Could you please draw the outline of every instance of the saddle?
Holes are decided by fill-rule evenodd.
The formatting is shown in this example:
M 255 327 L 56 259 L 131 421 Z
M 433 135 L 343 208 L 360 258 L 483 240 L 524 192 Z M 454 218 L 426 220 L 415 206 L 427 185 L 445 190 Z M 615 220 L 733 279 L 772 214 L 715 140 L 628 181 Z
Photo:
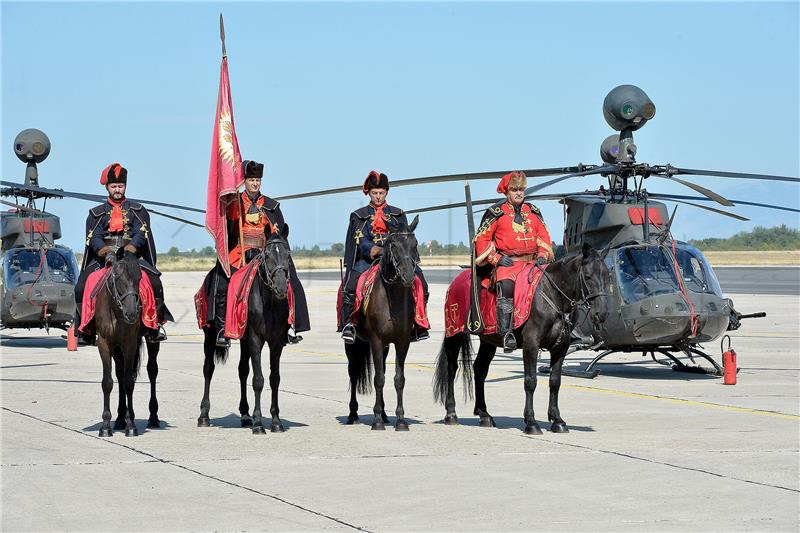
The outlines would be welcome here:
M 93 318 L 94 320 L 96 297 L 104 287 L 106 281 L 111 274 L 111 267 L 107 266 L 93 272 L 87 277 L 84 294 L 84 298 L 81 304 L 81 323 L 77 329 L 83 333 L 88 334 L 94 331 Z M 149 277 L 143 273 L 140 279 L 139 292 L 142 309 L 142 322 L 145 327 L 155 330 L 159 327 L 153 290 Z
M 472 273 L 471 269 L 464 269 L 453 281 L 448 288 L 445 300 L 445 336 L 449 337 L 465 331 L 466 323 L 469 314 L 470 302 L 471 279 Z M 513 325 L 515 329 L 520 327 L 528 320 L 536 290 L 543 273 L 535 264 L 531 264 L 518 275 L 515 284 Z M 497 297 L 495 292 L 480 284 L 480 310 L 484 325 L 483 334 L 493 334 L 497 332 L 496 302 Z

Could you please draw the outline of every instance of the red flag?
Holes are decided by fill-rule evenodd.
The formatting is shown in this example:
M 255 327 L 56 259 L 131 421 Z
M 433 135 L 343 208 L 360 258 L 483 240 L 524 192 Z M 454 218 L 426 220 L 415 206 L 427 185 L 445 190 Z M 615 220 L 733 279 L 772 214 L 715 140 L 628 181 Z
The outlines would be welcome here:
M 235 132 L 227 61 L 227 57 L 223 55 L 221 66 L 219 90 L 211 153 L 207 195 L 206 220 L 205 225 L 214 240 L 218 258 L 226 274 L 230 275 L 226 213 L 228 204 L 236 199 L 234 195 L 243 182 L 242 160 Z

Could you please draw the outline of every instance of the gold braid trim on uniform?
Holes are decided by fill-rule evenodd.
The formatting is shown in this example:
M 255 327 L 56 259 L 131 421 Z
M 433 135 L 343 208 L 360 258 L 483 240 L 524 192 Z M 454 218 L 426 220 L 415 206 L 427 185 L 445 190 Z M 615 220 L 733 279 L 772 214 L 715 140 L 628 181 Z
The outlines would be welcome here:
M 541 248 L 545 249 L 546 253 L 547 256 L 550 261 L 554 260 L 554 256 L 552 248 L 550 244 L 551 243 L 546 243 L 541 239 L 537 237 L 537 246 Z
M 360 244 L 360 240 L 364 237 L 364 235 L 361 229 L 357 229 L 354 235 L 354 239 L 357 246 L 358 245 Z
M 86 242 L 86 246 L 90 246 L 90 242 L 93 236 L 93 231 L 94 231 L 93 229 L 88 232 Z

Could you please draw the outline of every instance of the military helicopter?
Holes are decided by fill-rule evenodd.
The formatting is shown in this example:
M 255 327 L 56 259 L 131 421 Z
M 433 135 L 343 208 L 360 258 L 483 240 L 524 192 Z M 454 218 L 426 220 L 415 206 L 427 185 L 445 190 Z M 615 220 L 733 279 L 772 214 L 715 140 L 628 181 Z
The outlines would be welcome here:
M 45 211 L 47 199 L 53 197 L 49 194 L 12 187 L 1 191 L 2 196 L 14 196 L 18 202 L 0 201 L 14 209 L 0 213 L 0 232 L 2 236 L 2 258 L 0 262 L 0 293 L 2 297 L 2 309 L 0 323 L 1 328 L 55 328 L 67 329 L 75 310 L 74 287 L 79 272 L 74 253 L 68 248 L 54 242 L 61 237 L 59 217 Z M 37 164 L 43 162 L 49 154 L 51 146 L 48 137 L 37 129 L 26 129 L 17 135 L 14 142 L 14 152 L 20 160 L 26 163 L 25 186 L 38 186 L 38 173 Z M 42 210 L 37 209 L 35 201 L 43 198 L 45 206 Z M 19 203 L 20 198 L 24 199 L 24 204 Z
M 0 261 L 0 293 L 2 297 L 1 328 L 43 328 L 49 332 L 50 327 L 69 330 L 75 311 L 74 288 L 80 269 L 72 249 L 54 242 L 61 237 L 60 217 L 46 211 L 47 199 L 67 197 L 99 202 L 107 200 L 104 196 L 71 192 L 58 189 L 48 189 L 39 186 L 37 165 L 45 160 L 50 153 L 51 143 L 46 134 L 38 129 L 25 129 L 17 135 L 14 142 L 14 151 L 17 157 L 27 165 L 24 183 L 1 181 L 0 196 L 15 198 L 15 202 L 0 200 L 3 205 L 10 206 L 11 210 L 0 213 L 0 231 L 2 235 L 2 257 Z M 197 223 L 150 209 L 149 212 L 195 226 L 204 227 Z M 150 204 L 201 212 L 204 210 L 158 202 L 137 200 Z M 35 206 L 38 199 L 45 200 L 41 210 Z
M 564 367 L 564 374 L 593 378 L 599 374 L 595 366 L 602 359 L 616 352 L 637 352 L 673 369 L 722 375 L 722 367 L 703 350 L 702 344 L 716 339 L 726 331 L 738 329 L 743 319 L 765 317 L 765 313 L 742 314 L 735 310 L 732 300 L 725 297 L 713 269 L 701 251 L 687 243 L 674 240 L 669 232 L 677 210 L 669 213 L 663 201 L 692 206 L 743 221 L 746 217 L 696 202 L 712 201 L 727 207 L 737 204 L 795 212 L 799 209 L 742 200 L 730 200 L 696 183 L 676 177 L 682 175 L 711 176 L 743 179 L 800 182 L 797 177 L 678 168 L 668 164 L 653 166 L 635 161 L 636 149 L 632 134 L 655 116 L 656 106 L 641 89 L 633 85 L 621 85 L 609 92 L 603 103 L 603 115 L 610 127 L 620 133 L 605 138 L 600 149 L 603 165 L 579 164 L 574 166 L 523 170 L 528 178 L 555 177 L 526 189 L 526 200 L 555 200 L 564 204 L 565 218 L 563 244 L 557 247 L 556 258 L 581 248 L 584 242 L 604 252 L 611 279 L 607 280 L 609 316 L 601 330 L 594 330 L 592 322 L 579 315 L 575 320 L 570 351 L 587 350 L 600 352 L 583 371 Z M 465 202 L 410 209 L 407 214 L 466 207 L 468 232 L 471 243 L 475 233 L 473 206 L 504 203 L 495 199 L 471 200 L 470 180 L 498 179 L 509 170 L 492 172 L 468 173 L 392 180 L 391 187 L 460 181 L 465 182 Z M 592 175 L 603 175 L 609 182 L 593 191 L 551 194 L 534 194 L 542 189 L 569 179 Z M 643 184 L 649 178 L 667 179 L 692 189 L 703 196 L 648 193 Z M 286 200 L 356 191 L 361 187 L 354 186 L 301 193 L 276 198 Z M 676 356 L 683 354 L 694 364 L 697 356 L 713 366 L 710 370 L 683 362 Z M 667 360 L 656 359 L 656 354 L 666 356 Z M 546 373 L 550 369 L 544 365 L 540 370 Z

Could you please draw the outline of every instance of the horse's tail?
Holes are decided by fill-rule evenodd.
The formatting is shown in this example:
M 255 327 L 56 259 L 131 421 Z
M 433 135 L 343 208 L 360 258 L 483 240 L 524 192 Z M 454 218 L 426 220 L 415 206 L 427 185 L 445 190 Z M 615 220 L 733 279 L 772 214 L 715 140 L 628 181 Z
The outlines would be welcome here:
M 450 337 L 446 337 L 443 342 L 437 358 L 433 386 L 434 401 L 444 405 L 450 383 L 450 366 L 455 367 L 457 375 L 459 366 L 460 368 L 465 399 L 473 397 L 473 375 L 472 360 L 474 355 L 469 334 L 459 333 Z
M 355 382 L 357 394 L 370 394 L 372 390 L 373 373 L 371 351 L 369 345 L 360 341 L 356 341 L 356 343 L 351 345 L 346 345 L 346 352 L 348 356 L 348 364 L 354 366 L 356 378 Z

